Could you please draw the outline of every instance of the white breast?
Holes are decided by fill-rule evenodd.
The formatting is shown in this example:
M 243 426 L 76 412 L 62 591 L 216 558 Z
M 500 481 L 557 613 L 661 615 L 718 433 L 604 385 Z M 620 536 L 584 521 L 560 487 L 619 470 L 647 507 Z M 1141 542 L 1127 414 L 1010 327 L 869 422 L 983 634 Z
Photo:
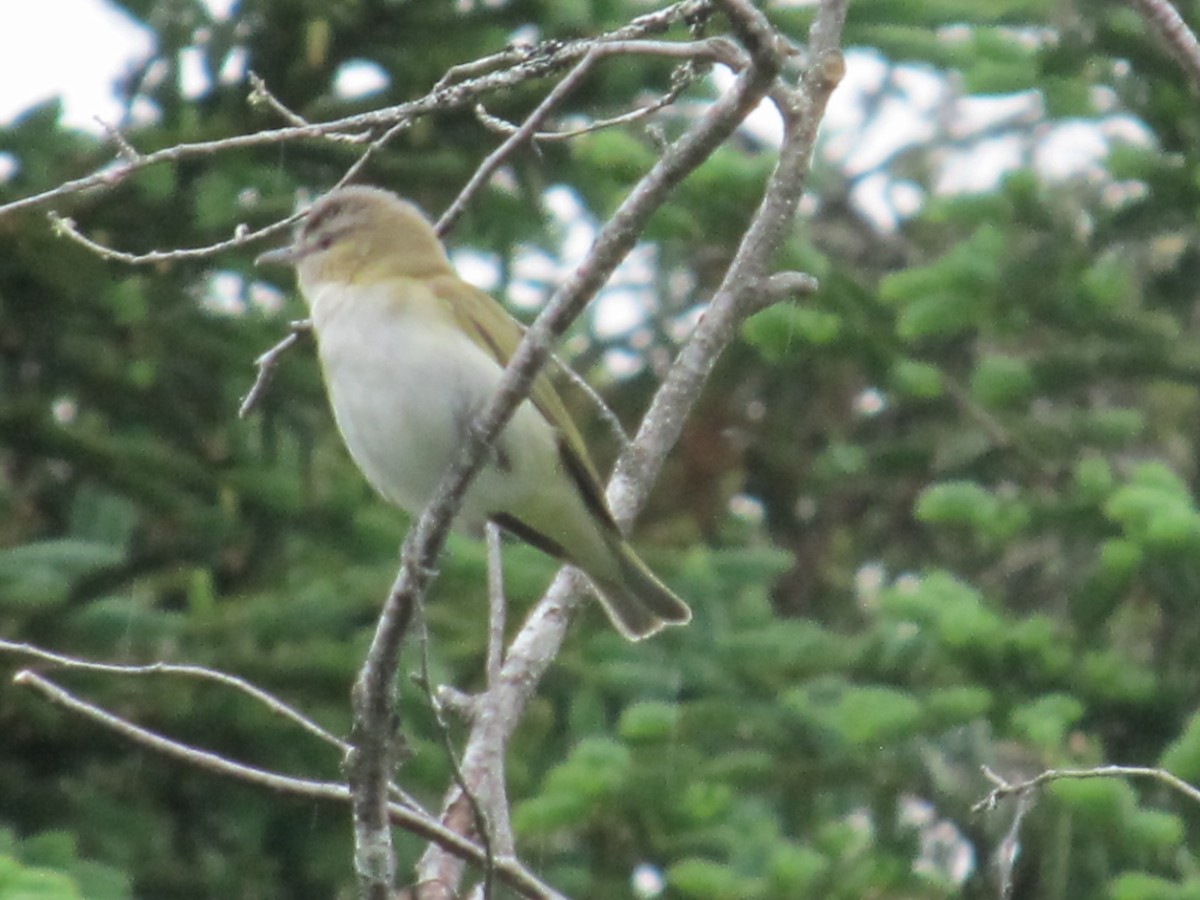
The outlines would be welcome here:
M 347 298 L 342 287 L 338 294 L 313 297 L 312 309 L 327 387 L 336 420 L 349 452 L 369 482 L 387 499 L 415 515 L 424 508 L 448 466 L 457 458 L 469 419 L 491 397 L 503 372 L 499 365 L 463 333 L 438 319 L 401 312 L 376 289 L 357 289 L 357 296 Z M 531 404 L 524 403 L 501 440 L 522 449 L 520 453 L 506 453 L 511 469 L 489 465 L 481 472 L 464 502 L 461 518 L 468 525 L 480 524 L 488 515 L 510 508 L 530 483 L 530 473 L 553 471 L 558 461 L 553 431 Z

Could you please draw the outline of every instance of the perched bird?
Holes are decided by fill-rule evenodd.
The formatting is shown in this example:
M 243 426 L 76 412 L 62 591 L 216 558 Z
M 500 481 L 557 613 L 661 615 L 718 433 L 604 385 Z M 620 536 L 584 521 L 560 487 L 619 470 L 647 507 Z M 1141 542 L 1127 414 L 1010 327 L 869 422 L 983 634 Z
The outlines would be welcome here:
M 429 220 L 414 205 L 384 190 L 360 186 L 337 189 L 312 205 L 291 246 L 263 254 L 258 262 L 288 262 L 296 267 L 299 287 L 311 311 L 325 382 L 337 424 L 348 450 L 365 477 L 384 498 L 415 515 L 423 510 L 463 442 L 473 416 L 493 394 L 524 330 L 493 298 L 459 279 Z M 579 568 L 590 578 L 614 626 L 631 641 L 644 638 L 669 625 L 689 622 L 690 608 L 652 574 L 618 531 L 585 446 L 550 380 L 541 374 L 492 448 L 492 453 L 465 496 L 457 522 L 472 529 L 490 520 L 553 557 Z

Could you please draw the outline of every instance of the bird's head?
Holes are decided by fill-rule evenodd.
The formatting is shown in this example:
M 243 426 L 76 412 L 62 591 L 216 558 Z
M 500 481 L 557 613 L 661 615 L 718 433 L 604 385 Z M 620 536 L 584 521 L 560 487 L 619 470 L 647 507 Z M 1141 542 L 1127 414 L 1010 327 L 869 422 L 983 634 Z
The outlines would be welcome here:
M 296 267 L 302 289 L 324 283 L 352 284 L 390 277 L 424 277 L 452 273 L 453 269 L 431 223 L 415 205 L 381 189 L 363 186 L 351 186 L 330 192 L 311 207 L 302 221 L 290 246 L 262 254 L 255 263 L 288 263 Z

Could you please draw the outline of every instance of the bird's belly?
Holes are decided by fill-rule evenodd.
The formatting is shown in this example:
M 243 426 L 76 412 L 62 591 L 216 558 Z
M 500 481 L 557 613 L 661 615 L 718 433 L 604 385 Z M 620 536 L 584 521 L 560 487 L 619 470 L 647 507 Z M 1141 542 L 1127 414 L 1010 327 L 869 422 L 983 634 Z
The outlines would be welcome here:
M 321 356 L 334 415 L 348 450 L 367 480 L 387 499 L 415 515 L 425 508 L 447 468 L 458 458 L 472 417 L 493 394 L 503 371 L 487 354 L 459 332 L 447 327 L 399 327 L 376 323 L 389 337 L 339 334 L 335 328 L 321 334 Z M 532 483 L 529 475 L 557 465 L 553 432 L 529 402 L 523 404 L 501 438 L 500 448 L 482 469 L 465 498 L 458 521 L 472 528 L 492 515 L 519 504 Z M 510 444 L 520 451 L 508 452 Z

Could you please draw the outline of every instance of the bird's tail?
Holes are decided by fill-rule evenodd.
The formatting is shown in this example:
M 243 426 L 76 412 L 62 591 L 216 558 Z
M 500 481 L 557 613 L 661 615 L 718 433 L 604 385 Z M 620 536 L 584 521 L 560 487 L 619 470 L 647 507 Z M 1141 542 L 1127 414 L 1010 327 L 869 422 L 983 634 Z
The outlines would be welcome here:
M 683 625 L 691 620 L 691 611 L 687 604 L 662 583 L 636 554 L 627 542 L 615 535 L 608 542 L 614 566 L 605 566 L 606 574 L 591 569 L 587 572 L 596 588 L 603 607 L 617 630 L 629 640 L 636 641 L 649 637 L 668 625 Z

